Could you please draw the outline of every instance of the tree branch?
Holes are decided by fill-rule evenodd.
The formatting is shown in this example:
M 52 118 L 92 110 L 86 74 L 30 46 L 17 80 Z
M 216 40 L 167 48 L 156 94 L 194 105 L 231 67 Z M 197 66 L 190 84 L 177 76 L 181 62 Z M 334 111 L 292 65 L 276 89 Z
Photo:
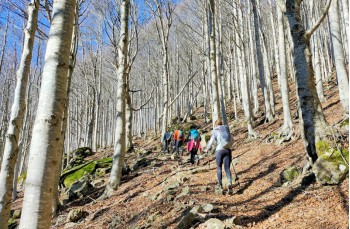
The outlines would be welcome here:
M 327 15 L 328 13 L 328 11 L 330 7 L 332 0 L 328 0 L 328 1 L 326 5 L 323 13 L 321 17 L 317 20 L 313 26 L 311 26 L 311 28 L 306 31 L 304 37 L 309 40 L 314 32 L 315 32 L 320 25 L 323 21 Z
M 145 103 L 143 104 L 138 108 L 137 109 L 132 107 L 130 108 L 134 111 L 137 111 L 142 109 L 143 107 L 147 105 L 152 98 L 153 92 L 154 92 L 154 88 L 153 86 L 152 92 L 151 92 L 149 97 Z

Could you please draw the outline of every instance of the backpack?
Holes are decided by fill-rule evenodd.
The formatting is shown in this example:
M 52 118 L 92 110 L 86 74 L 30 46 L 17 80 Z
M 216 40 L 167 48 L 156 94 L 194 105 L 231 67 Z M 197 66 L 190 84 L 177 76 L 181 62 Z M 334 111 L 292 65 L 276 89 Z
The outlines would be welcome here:
M 228 126 L 221 126 L 218 128 L 220 135 L 219 133 L 218 140 L 218 144 L 222 146 L 222 147 L 226 149 L 230 149 L 232 146 L 234 142 L 233 136 L 230 134 Z
M 183 137 L 183 131 L 179 130 L 178 131 L 178 137 L 181 138 Z
M 193 129 L 190 131 L 191 137 L 193 140 L 200 140 L 200 136 L 198 130 L 194 129 Z

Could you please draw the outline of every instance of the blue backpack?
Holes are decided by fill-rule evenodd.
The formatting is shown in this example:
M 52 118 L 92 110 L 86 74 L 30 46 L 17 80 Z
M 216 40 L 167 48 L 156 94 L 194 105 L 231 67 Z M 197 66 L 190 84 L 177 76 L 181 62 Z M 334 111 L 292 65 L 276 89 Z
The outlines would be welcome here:
M 200 136 L 198 130 L 194 129 L 192 129 L 191 131 L 190 129 L 191 139 L 197 140 L 200 140 Z

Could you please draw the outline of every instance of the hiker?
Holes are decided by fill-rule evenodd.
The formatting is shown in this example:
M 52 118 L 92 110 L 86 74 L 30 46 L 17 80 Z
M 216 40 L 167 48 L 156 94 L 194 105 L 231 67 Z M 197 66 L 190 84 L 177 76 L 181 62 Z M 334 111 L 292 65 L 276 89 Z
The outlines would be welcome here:
M 199 163 L 199 159 L 197 154 L 199 149 L 200 153 L 201 153 L 202 148 L 201 147 L 201 143 L 200 145 L 201 138 L 197 129 L 195 125 L 191 125 L 190 128 L 190 130 L 186 138 L 186 141 L 190 141 L 186 144 L 187 149 L 190 154 L 190 163 L 194 165 L 197 160 L 197 164 Z
M 169 154 L 169 146 L 171 142 L 172 138 L 172 133 L 171 131 L 167 131 L 163 136 L 164 147 L 163 152 L 168 152 Z
M 217 173 L 218 185 L 216 189 L 216 193 L 222 193 L 223 190 L 222 185 L 222 166 L 224 163 L 224 167 L 228 183 L 228 190 L 229 194 L 233 194 L 232 182 L 232 178 L 230 168 L 232 157 L 231 149 L 230 149 L 233 144 L 233 138 L 230 133 L 228 126 L 223 124 L 221 119 L 217 119 L 214 124 L 212 135 L 205 151 L 208 152 L 211 148 L 212 144 L 216 141 L 217 145 L 215 152 L 216 161 L 217 167 Z
M 184 139 L 184 136 L 183 131 L 179 130 L 175 130 L 173 135 L 174 143 L 175 147 L 174 152 L 178 155 Z

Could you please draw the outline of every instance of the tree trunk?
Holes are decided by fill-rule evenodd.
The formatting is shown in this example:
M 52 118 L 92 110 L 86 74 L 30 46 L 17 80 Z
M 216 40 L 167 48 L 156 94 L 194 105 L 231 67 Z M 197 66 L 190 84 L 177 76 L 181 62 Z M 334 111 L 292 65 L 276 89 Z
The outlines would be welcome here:
M 1 168 L 0 175 L 0 222 L 7 222 L 10 216 L 11 198 L 13 187 L 13 181 L 15 165 L 18 154 L 18 150 L 20 131 L 22 127 L 24 114 L 26 105 L 25 104 L 25 98 L 32 56 L 32 52 L 37 25 L 38 18 L 39 0 L 33 0 L 28 7 L 28 19 L 26 28 L 24 31 L 24 39 L 23 48 L 20 66 L 17 72 L 17 84 L 16 86 L 9 125 L 7 131 L 5 146 Z M 1 223 L 0 228 L 7 228 L 7 223 Z
M 276 10 L 277 10 L 278 32 L 278 53 L 279 59 L 278 63 L 280 67 L 279 66 L 280 73 L 279 71 L 280 86 L 282 99 L 283 111 L 284 123 L 280 133 L 285 136 L 290 136 L 292 132 L 293 126 L 291 115 L 289 100 L 289 92 L 287 74 L 287 64 L 286 66 L 287 58 L 285 44 L 285 35 L 284 16 L 282 11 L 277 5 Z
M 220 112 L 219 90 L 218 85 L 217 67 L 216 58 L 216 44 L 215 31 L 216 33 L 215 26 L 215 1 L 213 0 L 209 0 L 209 23 L 210 45 L 210 66 L 212 90 L 212 119 L 213 123 L 219 118 L 221 117 Z
M 338 0 L 333 0 L 331 4 L 329 15 L 330 25 L 332 44 L 334 52 L 335 65 L 338 83 L 338 87 L 340 99 L 342 105 L 345 113 L 345 115 L 349 115 L 349 82 L 347 73 L 345 65 L 345 58 L 343 48 L 342 40 L 340 30 L 340 24 L 338 6 Z
M 287 0 L 286 5 L 286 15 L 288 19 L 291 32 L 294 43 L 294 58 L 296 69 L 296 76 L 297 86 L 300 108 L 300 122 L 302 135 L 307 153 L 313 164 L 318 158 L 315 145 L 326 125 L 316 90 L 310 46 L 310 37 L 306 37 L 306 32 L 301 21 L 300 8 L 301 0 Z
M 120 7 L 121 18 L 120 37 L 118 48 L 118 58 L 119 60 L 117 74 L 117 112 L 115 140 L 115 145 L 113 157 L 113 163 L 109 180 L 105 192 L 106 196 L 110 196 L 112 193 L 120 184 L 122 173 L 122 167 L 123 167 L 126 150 L 126 144 L 125 127 L 126 119 L 125 115 L 126 105 L 126 88 L 127 70 L 128 40 L 129 42 L 128 31 L 129 14 L 130 0 L 122 0 Z
M 53 7 L 53 18 L 46 50 L 46 60 L 44 68 L 36 118 L 34 125 L 30 150 L 30 155 L 23 204 L 20 228 L 49 228 L 51 224 L 53 189 L 55 179 L 57 179 L 55 171 L 60 164 L 60 154 L 62 154 L 60 143 L 62 123 L 67 96 L 67 76 L 69 65 L 69 59 L 73 29 L 75 6 L 76 0 L 62 0 L 60 1 L 55 1 Z

